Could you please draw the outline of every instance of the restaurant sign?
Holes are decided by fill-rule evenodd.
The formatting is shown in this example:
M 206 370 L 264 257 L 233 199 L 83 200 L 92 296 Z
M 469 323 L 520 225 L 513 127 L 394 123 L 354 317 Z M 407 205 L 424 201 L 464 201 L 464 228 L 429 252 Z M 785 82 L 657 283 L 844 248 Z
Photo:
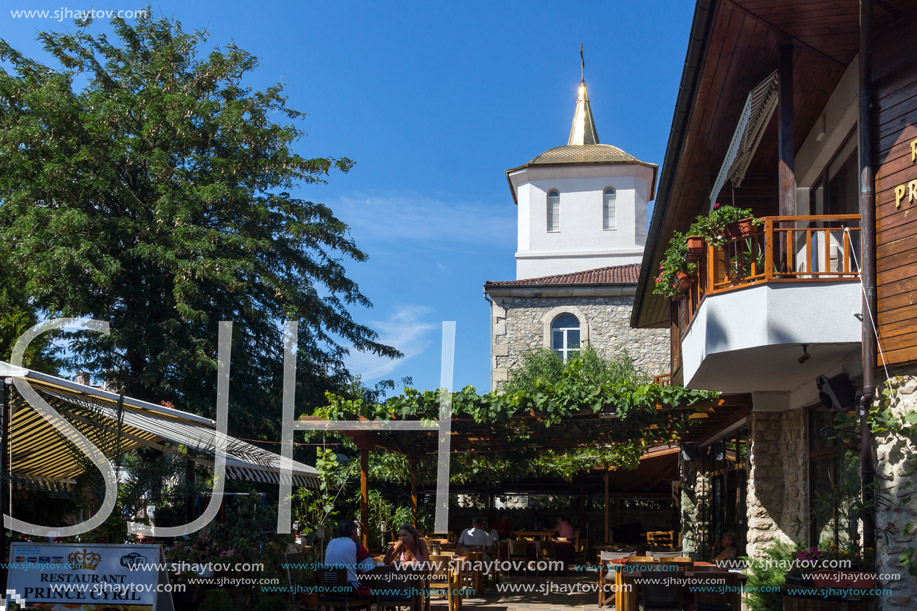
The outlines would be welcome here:
M 6 591 L 6 604 L 16 602 L 25 607 L 51 611 L 77 610 L 84 611 L 171 611 L 172 605 L 165 565 L 160 545 L 39 544 L 16 542 L 11 544 L 9 570 Z
M 917 199 L 917 179 L 895 186 L 894 189 L 896 208 L 900 208 L 901 203 L 906 194 L 907 202 L 911 203 Z M 917 163 L 917 139 L 910 142 L 911 164 Z

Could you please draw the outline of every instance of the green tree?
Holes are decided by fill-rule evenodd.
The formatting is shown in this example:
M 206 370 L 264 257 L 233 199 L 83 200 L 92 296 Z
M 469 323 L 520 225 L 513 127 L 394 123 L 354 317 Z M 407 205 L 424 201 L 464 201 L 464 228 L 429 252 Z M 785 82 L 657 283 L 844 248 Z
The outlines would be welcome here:
M 231 395 L 232 422 L 238 432 L 276 438 L 271 422 L 279 417 L 283 321 L 299 321 L 299 397 L 310 404 L 327 390 L 346 387 L 349 377 L 343 362 L 347 347 L 395 358 L 398 351 L 377 341 L 376 333 L 355 321 L 347 308 L 371 304 L 345 272 L 344 261 L 363 261 L 366 257 L 328 207 L 290 194 L 292 190 L 317 183 L 334 168 L 346 173 L 353 164 L 348 158 L 305 158 L 293 146 L 304 134 L 294 122 L 304 115 L 288 107 L 280 85 L 258 91 L 244 85 L 246 75 L 258 65 L 255 57 L 234 45 L 202 52 L 206 34 L 185 32 L 177 21 L 154 18 L 151 13 L 131 25 L 113 19 L 114 37 L 90 33 L 91 22 L 79 21 L 73 34 L 39 33 L 39 38 L 55 67 L 26 57 L 0 39 L 0 241 L 7 249 L 26 297 L 44 316 L 87 316 L 111 322 L 110 336 L 80 335 L 74 337 L 72 360 L 133 395 L 194 411 L 211 411 L 215 395 L 217 322 L 234 320 Z

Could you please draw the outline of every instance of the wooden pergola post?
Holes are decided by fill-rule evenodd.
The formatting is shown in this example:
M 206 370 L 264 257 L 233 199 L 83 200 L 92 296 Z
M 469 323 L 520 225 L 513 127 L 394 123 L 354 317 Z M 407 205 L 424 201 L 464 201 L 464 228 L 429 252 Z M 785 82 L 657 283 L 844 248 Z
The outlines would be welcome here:
M 368 516 L 369 510 L 368 487 L 368 472 L 369 468 L 368 463 L 369 452 L 372 447 L 372 443 L 364 436 L 360 436 L 357 441 L 357 445 L 360 450 L 360 482 L 361 500 L 360 504 L 361 512 L 361 521 L 360 525 L 361 535 L 361 541 L 364 547 L 368 548 L 368 541 L 369 523 Z
M 606 544 L 611 543 L 610 537 L 609 520 L 609 510 L 610 492 L 609 488 L 610 484 L 610 473 L 606 464 L 604 470 L 604 541 Z
M 417 503 L 416 480 L 416 460 L 412 455 L 407 458 L 408 461 L 410 478 L 410 491 L 411 507 L 412 525 L 415 529 L 417 526 Z

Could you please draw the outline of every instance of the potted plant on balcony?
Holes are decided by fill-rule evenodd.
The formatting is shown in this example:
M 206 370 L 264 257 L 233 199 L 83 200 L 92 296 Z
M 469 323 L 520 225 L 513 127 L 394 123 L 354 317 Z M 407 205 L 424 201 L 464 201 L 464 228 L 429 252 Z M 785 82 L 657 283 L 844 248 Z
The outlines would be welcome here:
M 701 260 L 704 252 L 705 239 L 703 235 L 692 234 L 689 230 L 689 234 L 686 239 L 687 247 L 687 260 L 690 262 L 696 262 Z
M 715 247 L 722 246 L 725 242 L 737 239 L 750 237 L 754 232 L 754 227 L 763 223 L 760 219 L 754 218 L 751 209 L 737 207 L 716 203 L 710 213 L 706 215 L 699 215 L 689 229 L 689 234 L 703 236 L 707 242 Z
M 690 276 L 696 272 L 696 264 L 688 260 L 688 247 L 685 234 L 676 231 L 673 235 L 665 252 L 659 268 L 659 272 L 655 280 L 654 294 L 670 297 L 674 297 L 685 290 L 690 283 Z

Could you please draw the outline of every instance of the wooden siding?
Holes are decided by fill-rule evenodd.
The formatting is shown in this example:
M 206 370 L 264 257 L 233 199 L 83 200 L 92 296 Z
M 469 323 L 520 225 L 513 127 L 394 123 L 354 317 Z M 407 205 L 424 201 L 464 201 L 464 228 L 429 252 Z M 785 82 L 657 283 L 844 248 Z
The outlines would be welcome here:
M 874 48 L 874 70 L 876 165 L 875 185 L 876 195 L 876 214 L 877 312 L 880 343 L 887 365 L 897 365 L 917 361 L 917 201 L 907 201 L 907 183 L 917 179 L 917 160 L 912 158 L 911 143 L 917 139 L 917 49 L 908 40 L 907 32 L 889 29 L 879 33 Z M 895 187 L 905 184 L 905 196 L 896 207 Z

